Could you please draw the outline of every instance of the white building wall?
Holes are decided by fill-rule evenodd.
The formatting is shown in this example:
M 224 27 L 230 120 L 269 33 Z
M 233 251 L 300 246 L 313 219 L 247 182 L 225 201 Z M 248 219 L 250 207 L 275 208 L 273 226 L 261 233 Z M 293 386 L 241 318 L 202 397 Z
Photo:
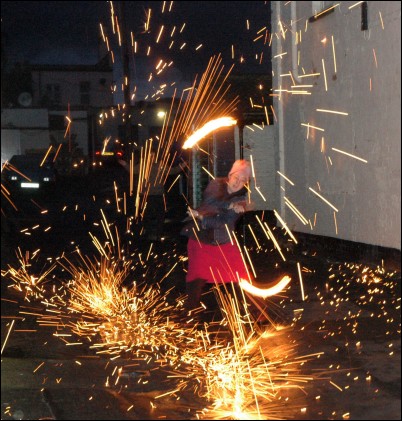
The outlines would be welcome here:
M 1 167 L 7 161 L 14 155 L 18 155 L 21 154 L 20 137 L 20 130 L 5 129 L 1 129 Z
M 277 176 L 275 166 L 276 157 L 275 130 L 274 126 L 267 126 L 258 128 L 254 126 L 246 126 L 243 130 L 243 158 L 251 162 L 254 170 L 255 178 L 250 182 L 251 192 L 251 198 L 256 210 L 273 210 L 278 207 L 278 203 L 276 191 L 276 182 Z M 240 159 L 240 150 L 239 127 L 235 128 L 235 149 L 236 159 Z
M 298 231 L 387 247 L 401 249 L 401 128 L 400 124 L 401 100 L 400 94 L 401 66 L 401 2 L 368 2 L 368 30 L 361 31 L 361 5 L 349 8 L 357 2 L 340 2 L 332 13 L 313 22 L 306 22 L 312 15 L 312 2 L 272 2 L 272 30 L 277 33 L 273 38 L 272 48 L 274 80 L 275 108 L 278 120 L 276 127 L 278 139 L 278 166 L 294 184 L 293 186 L 282 178 L 279 181 L 282 188 L 278 189 L 282 214 L 288 224 Z M 305 226 L 285 203 L 285 197 L 292 202 L 309 222 Z M 346 155 L 332 148 L 352 154 L 368 163 Z M 345 115 L 319 111 L 327 110 L 347 113 Z M 320 194 L 330 205 L 311 190 Z
M 1 124 L 2 128 L 9 126 L 15 128 L 48 128 L 48 110 L 44 108 L 40 109 L 24 108 L 12 108 L 8 109 L 2 109 L 1 118 Z
M 15 154 L 25 154 L 27 150 L 38 149 L 47 149 L 49 146 L 48 113 L 48 109 L 34 109 L 30 108 L 24 109 L 19 108 L 17 109 L 3 109 L 1 116 L 2 135 L 1 150 L 3 163 L 3 156 L 9 158 Z
M 49 148 L 50 144 L 49 130 L 44 128 L 45 129 L 21 129 L 20 134 L 21 154 L 24 154 L 28 152 L 32 152 L 34 150 L 46 150 Z

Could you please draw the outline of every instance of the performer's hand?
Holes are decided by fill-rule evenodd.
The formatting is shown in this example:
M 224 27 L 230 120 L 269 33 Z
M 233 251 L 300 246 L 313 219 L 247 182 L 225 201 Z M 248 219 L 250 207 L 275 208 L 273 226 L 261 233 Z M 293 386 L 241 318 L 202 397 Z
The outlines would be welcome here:
M 228 208 L 234 210 L 234 212 L 240 214 L 238 213 L 243 213 L 245 212 L 245 208 L 243 204 L 239 203 L 231 203 Z
M 187 213 L 190 217 L 195 218 L 202 219 L 202 215 L 196 210 L 191 208 L 192 207 L 188 207 Z

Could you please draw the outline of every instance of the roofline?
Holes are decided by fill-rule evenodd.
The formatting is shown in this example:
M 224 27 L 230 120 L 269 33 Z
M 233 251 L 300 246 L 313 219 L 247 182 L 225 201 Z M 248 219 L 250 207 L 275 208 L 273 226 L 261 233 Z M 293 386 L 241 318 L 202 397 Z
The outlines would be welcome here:
M 30 64 L 31 71 L 62 71 L 66 72 L 67 71 L 76 72 L 80 71 L 93 72 L 113 72 L 113 69 L 105 59 L 101 59 L 98 63 L 90 65 L 86 65 L 82 64 L 75 65 L 67 64 L 69 65 L 57 64 Z

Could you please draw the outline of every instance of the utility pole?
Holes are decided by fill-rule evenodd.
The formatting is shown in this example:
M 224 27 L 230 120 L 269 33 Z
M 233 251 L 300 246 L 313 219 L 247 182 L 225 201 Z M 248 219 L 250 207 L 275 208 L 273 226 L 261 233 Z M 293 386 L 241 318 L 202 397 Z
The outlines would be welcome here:
M 129 156 L 131 152 L 128 147 L 131 136 L 131 109 L 130 86 L 131 86 L 130 79 L 129 51 L 127 39 L 127 31 L 125 15 L 125 1 L 119 1 L 120 11 L 121 32 L 122 52 L 123 76 L 124 111 L 123 112 L 123 126 L 124 126 L 122 143 L 127 156 Z

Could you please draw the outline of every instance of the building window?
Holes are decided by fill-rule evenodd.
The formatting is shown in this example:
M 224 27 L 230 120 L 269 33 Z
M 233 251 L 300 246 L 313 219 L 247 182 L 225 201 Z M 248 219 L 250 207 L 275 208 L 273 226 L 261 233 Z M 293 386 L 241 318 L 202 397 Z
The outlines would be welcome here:
M 326 1 L 312 1 L 312 14 L 315 15 L 323 11 L 332 4 L 332 2 Z
M 84 81 L 80 82 L 80 104 L 83 105 L 89 105 L 90 103 L 90 82 L 88 81 Z
M 48 121 L 49 119 L 49 130 L 52 131 L 62 130 L 63 132 L 65 129 L 65 116 L 61 115 L 57 115 L 49 114 Z
M 312 22 L 316 20 L 321 17 L 325 16 L 330 13 L 334 11 L 336 6 L 333 1 L 312 1 L 312 12 L 313 16 L 308 21 Z
M 46 87 L 46 94 L 45 94 L 48 101 L 53 105 L 57 105 L 61 104 L 61 92 L 60 85 L 58 84 L 47 84 Z

